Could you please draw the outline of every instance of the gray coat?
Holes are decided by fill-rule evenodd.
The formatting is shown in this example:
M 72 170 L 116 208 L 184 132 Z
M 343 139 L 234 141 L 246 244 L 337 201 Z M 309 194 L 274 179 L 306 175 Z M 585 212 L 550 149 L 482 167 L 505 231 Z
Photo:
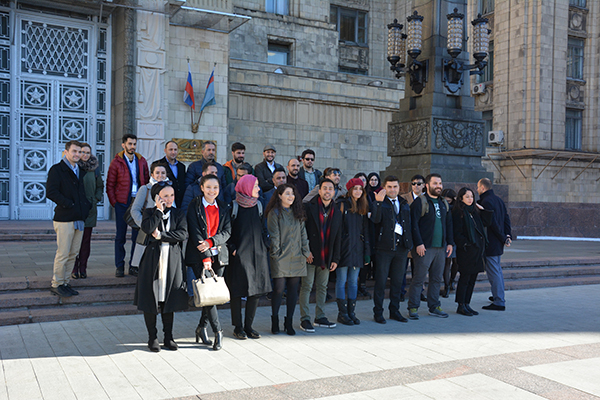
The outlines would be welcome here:
M 271 241 L 270 254 L 271 266 L 271 278 L 292 277 L 303 277 L 307 275 L 306 259 L 310 253 L 310 250 L 304 221 L 297 220 L 290 209 L 282 209 L 281 212 L 278 210 L 274 210 L 267 215 L 267 226 L 270 236 Z

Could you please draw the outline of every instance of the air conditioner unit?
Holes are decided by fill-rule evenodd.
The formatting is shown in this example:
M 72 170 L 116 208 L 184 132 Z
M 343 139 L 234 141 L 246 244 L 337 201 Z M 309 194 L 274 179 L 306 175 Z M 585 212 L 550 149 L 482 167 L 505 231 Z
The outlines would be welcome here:
M 499 145 L 503 143 L 504 138 L 504 134 L 502 130 L 497 130 L 499 131 L 489 131 L 488 134 L 488 143 L 492 145 Z
M 485 91 L 486 87 L 484 83 L 479 83 L 481 84 L 477 84 L 472 87 L 472 94 L 475 95 L 480 95 L 485 93 Z

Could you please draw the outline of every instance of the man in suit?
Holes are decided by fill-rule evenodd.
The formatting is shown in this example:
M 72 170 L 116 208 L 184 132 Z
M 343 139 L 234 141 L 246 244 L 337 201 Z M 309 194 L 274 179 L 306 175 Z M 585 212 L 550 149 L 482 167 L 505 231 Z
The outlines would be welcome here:
M 492 182 L 487 178 L 482 178 L 477 185 L 477 191 L 480 197 L 479 203 L 485 210 L 493 210 L 493 217 L 491 226 L 487 230 L 489 243 L 486 249 L 486 256 L 485 271 L 491 286 L 492 298 L 493 303 L 481 308 L 488 310 L 505 311 L 504 284 L 502 269 L 500 262 L 504 246 L 509 247 L 512 241 L 511 230 L 511 222 L 505 204 L 502 199 L 497 196 L 492 189 Z
M 414 247 L 412 254 L 414 265 L 414 271 L 409 291 L 409 300 L 408 304 L 409 318 L 415 320 L 419 319 L 418 311 L 422 287 L 428 273 L 429 279 L 427 301 L 430 315 L 446 319 L 449 315 L 443 311 L 439 300 L 440 288 L 443 278 L 446 257 L 452 253 L 453 239 L 452 217 L 447 202 L 441 196 L 443 186 L 441 175 L 433 173 L 426 177 L 425 181 L 427 192 L 413 202 L 411 206 L 411 214 L 412 236 Z
M 310 293 L 314 284 L 316 292 L 316 313 L 314 322 L 317 327 L 335 328 L 336 324 L 329 321 L 325 315 L 324 309 L 330 272 L 336 271 L 341 255 L 342 213 L 333 200 L 335 192 L 335 182 L 325 178 L 321 183 L 318 196 L 304 204 L 307 216 L 306 228 L 311 254 L 307 259 L 307 276 L 302 279 L 299 299 L 301 318 L 301 329 L 307 332 L 315 332 L 314 327 L 310 320 L 309 305 Z
M 223 166 L 215 161 L 216 155 L 216 144 L 212 141 L 204 141 L 202 144 L 202 157 L 198 160 L 190 164 L 187 171 L 185 183 L 186 189 L 191 184 L 199 181 L 202 176 L 203 166 L 205 162 L 213 162 L 217 168 L 217 176 L 220 182 L 220 188 L 225 188 L 226 186 L 225 174 Z
M 274 161 L 276 150 L 274 146 L 269 144 L 264 147 L 263 152 L 264 159 L 261 163 L 257 164 L 254 168 L 254 175 L 258 178 L 260 187 L 263 193 L 265 193 L 272 189 L 274 185 L 272 180 L 273 174 L 276 168 L 284 168 L 279 164 Z
M 375 274 L 374 305 L 373 311 L 375 321 L 382 324 L 386 323 L 383 313 L 383 303 L 387 278 L 390 277 L 390 301 L 389 308 L 390 318 L 402 322 L 407 322 L 406 318 L 402 316 L 399 310 L 401 287 L 406 265 L 407 255 L 412 246 L 412 239 L 410 217 L 410 209 L 405 199 L 398 197 L 399 187 L 399 179 L 394 176 L 387 176 L 383 183 L 383 189 L 375 195 L 375 200 L 371 205 L 371 213 L 370 218 L 374 225 L 375 233 L 375 241 L 374 245 L 377 252 L 377 268 Z
M 175 191 L 175 203 L 177 208 L 181 208 L 182 203 L 186 188 L 185 181 L 186 183 L 186 169 L 185 165 L 177 160 L 178 150 L 178 145 L 175 141 L 171 140 L 165 144 L 164 152 L 166 156 L 159 160 L 158 161 L 165 166 L 168 180 L 170 180 Z
M 81 246 L 84 229 L 84 222 L 88 215 L 91 205 L 86 196 L 84 187 L 83 178 L 86 172 L 77 165 L 81 155 L 81 143 L 73 140 L 66 143 L 64 157 L 60 162 L 52 166 L 49 171 L 46 185 L 47 189 L 47 198 L 57 204 L 54 210 L 53 224 L 57 237 L 57 249 L 54 261 L 52 282 L 50 290 L 52 294 L 62 297 L 68 297 L 80 294 L 69 285 L 69 275 L 74 266 L 75 260 Z

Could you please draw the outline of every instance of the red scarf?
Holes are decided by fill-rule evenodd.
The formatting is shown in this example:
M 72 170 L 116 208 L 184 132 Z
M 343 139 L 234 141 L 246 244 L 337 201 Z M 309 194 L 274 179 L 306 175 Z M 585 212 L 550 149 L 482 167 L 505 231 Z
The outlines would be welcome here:
M 328 245 L 330 234 L 331 222 L 335 207 L 332 200 L 329 207 L 329 212 L 327 216 L 325 214 L 325 208 L 322 201 L 320 197 L 318 198 L 319 212 L 319 216 L 321 239 L 322 243 L 321 250 L 321 269 L 327 268 L 327 260 L 329 253 L 329 245 Z

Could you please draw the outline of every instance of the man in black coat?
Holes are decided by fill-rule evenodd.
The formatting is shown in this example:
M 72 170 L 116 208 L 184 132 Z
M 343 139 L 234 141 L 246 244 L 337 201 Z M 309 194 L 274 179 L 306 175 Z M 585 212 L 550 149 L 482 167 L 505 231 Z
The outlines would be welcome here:
M 83 178 L 86 172 L 77 166 L 81 155 L 81 143 L 73 140 L 66 143 L 64 157 L 60 162 L 52 166 L 49 171 L 46 185 L 47 189 L 47 198 L 56 203 L 53 220 L 54 229 L 57 235 L 57 249 L 54 261 L 53 273 L 50 292 L 61 297 L 68 297 L 79 294 L 69 285 L 69 274 L 73 267 L 83 238 L 84 222 L 88 215 L 91 205 L 86 196 L 84 187 Z
M 166 156 L 159 160 L 158 161 L 165 166 L 168 180 L 170 180 L 175 191 L 175 203 L 177 208 L 181 208 L 182 203 L 186 188 L 186 169 L 185 165 L 177 160 L 178 150 L 178 145 L 175 141 L 171 140 L 165 144 L 164 152 Z
M 493 303 L 483 307 L 483 309 L 501 311 L 505 311 L 504 284 L 503 275 L 500 260 L 503 253 L 504 246 L 509 247 L 512 241 L 511 230 L 511 222 L 504 202 L 496 195 L 492 189 L 492 182 L 487 178 L 482 178 L 477 185 L 477 191 L 480 197 L 479 203 L 485 210 L 493 210 L 493 214 L 492 223 L 487 230 L 489 243 L 486 249 L 486 256 L 485 271 L 491 286 L 491 290 L 493 299 Z
M 314 283 L 316 289 L 316 313 L 314 322 L 317 327 L 335 328 L 336 324 L 328 320 L 325 315 L 324 308 L 326 300 L 327 286 L 329 279 L 329 273 L 336 269 L 340 260 L 341 252 L 342 212 L 334 202 L 335 187 L 333 181 L 326 179 L 321 182 L 318 196 L 304 205 L 307 217 L 306 228 L 311 254 L 307 259 L 307 276 L 302 279 L 299 299 L 301 318 L 301 329 L 307 332 L 315 332 L 310 320 L 309 307 L 309 297 Z
M 402 284 L 407 262 L 407 255 L 412 246 L 412 238 L 410 218 L 410 207 L 405 199 L 398 196 L 399 190 L 399 179 L 394 176 L 387 176 L 383 183 L 383 189 L 375 195 L 375 200 L 371 205 L 371 220 L 374 224 L 375 249 L 377 250 L 377 266 L 375 274 L 374 305 L 373 311 L 375 321 L 382 324 L 386 323 L 383 313 L 383 303 L 387 278 L 390 277 L 390 302 L 389 306 L 390 318 L 402 322 L 407 322 L 406 318 L 401 315 L 399 308 Z
M 448 204 L 441 195 L 443 186 L 441 175 L 433 173 L 425 177 L 426 193 L 414 200 L 411 206 L 411 216 L 412 236 L 414 247 L 412 254 L 414 262 L 413 276 L 409 290 L 409 299 L 408 306 L 410 319 L 417 320 L 421 294 L 423 284 L 428 273 L 429 277 L 427 300 L 430 315 L 447 319 L 448 315 L 442 310 L 439 298 L 446 258 L 452 253 L 452 247 L 454 243 L 453 236 L 452 218 Z
M 259 179 L 259 185 L 263 194 L 272 189 L 274 186 L 272 179 L 273 173 L 277 168 L 284 168 L 279 164 L 274 161 L 276 153 L 276 148 L 272 145 L 269 144 L 264 147 L 263 152 L 264 160 L 260 163 L 254 166 L 254 175 Z
M 286 181 L 290 184 L 296 187 L 302 200 L 309 192 L 309 187 L 307 182 L 303 179 L 299 177 L 300 163 L 297 158 L 293 158 L 288 161 L 287 167 L 288 173 Z

